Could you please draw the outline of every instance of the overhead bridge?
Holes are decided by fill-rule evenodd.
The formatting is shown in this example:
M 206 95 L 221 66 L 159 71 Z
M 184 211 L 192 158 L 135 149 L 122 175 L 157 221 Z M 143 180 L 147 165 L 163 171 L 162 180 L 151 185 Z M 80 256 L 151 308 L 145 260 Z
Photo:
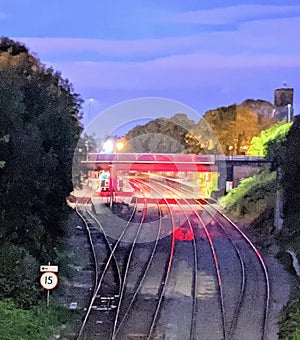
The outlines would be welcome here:
M 216 165 L 214 156 L 208 155 L 180 154 L 160 154 L 138 153 L 113 153 L 109 154 L 99 153 L 89 153 L 86 160 L 82 162 L 90 168 L 89 175 L 89 185 L 100 197 L 110 197 L 111 201 L 120 197 L 127 197 L 132 192 L 132 188 L 128 186 L 128 180 L 132 176 L 149 176 L 158 176 L 162 178 L 170 178 L 175 182 L 188 187 L 197 193 L 197 196 L 208 196 L 211 190 L 217 190 L 218 174 L 218 169 Z
M 95 171 L 100 169 L 107 170 L 113 168 L 117 171 L 126 171 L 149 172 L 216 172 L 217 168 L 215 165 L 215 156 L 209 155 L 179 154 L 150 154 L 128 153 L 114 153 L 110 154 L 92 153 L 88 153 L 87 160 L 82 162 L 93 167 Z
M 242 178 L 248 177 L 256 173 L 260 167 L 269 164 L 263 157 L 239 156 L 211 155 L 179 154 L 129 153 L 89 153 L 86 160 L 81 162 L 89 167 L 90 186 L 97 187 L 97 192 L 100 192 L 102 196 L 110 195 L 121 191 L 124 197 L 126 191 L 124 185 L 123 177 L 139 174 L 157 175 L 168 177 L 174 181 L 179 181 L 184 185 L 191 187 L 199 193 L 199 196 L 210 196 L 211 192 L 219 190 L 222 195 L 228 190 L 237 186 Z

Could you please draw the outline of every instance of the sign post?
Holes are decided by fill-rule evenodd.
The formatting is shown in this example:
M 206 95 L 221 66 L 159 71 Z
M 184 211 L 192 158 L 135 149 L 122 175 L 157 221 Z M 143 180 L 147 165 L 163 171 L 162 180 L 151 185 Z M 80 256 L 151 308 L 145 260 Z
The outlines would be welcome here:
M 50 262 L 48 265 L 41 265 L 40 267 L 40 271 L 43 273 L 40 278 L 40 284 L 41 284 L 43 288 L 47 290 L 47 307 L 49 307 L 50 294 L 50 290 L 54 289 L 57 286 L 58 282 L 58 278 L 55 272 L 58 272 L 58 266 L 50 266 Z

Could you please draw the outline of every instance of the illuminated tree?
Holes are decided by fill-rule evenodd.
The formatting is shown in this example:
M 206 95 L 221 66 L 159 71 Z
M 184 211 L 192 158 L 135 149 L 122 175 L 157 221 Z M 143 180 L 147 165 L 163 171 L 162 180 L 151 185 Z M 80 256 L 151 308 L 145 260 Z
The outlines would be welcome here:
M 200 154 L 219 154 L 223 153 L 222 148 L 220 144 L 217 136 L 210 126 L 203 117 L 199 122 L 199 123 L 194 126 L 186 135 L 186 139 L 187 149 L 189 153 Z
M 258 116 L 258 120 L 259 130 L 264 130 L 271 126 L 275 124 L 276 109 L 274 105 L 267 101 L 258 99 L 259 100 L 249 99 L 248 99 L 243 101 L 241 105 L 244 107 L 248 108 L 255 112 Z
M 286 123 L 282 122 L 276 124 L 269 128 L 265 130 L 261 131 L 259 136 L 254 136 L 251 141 L 250 146 L 248 150 L 247 155 L 256 156 L 266 156 L 268 152 L 268 149 L 270 149 L 271 144 L 277 143 L 279 145 L 282 143 L 291 126 L 291 123 Z
M 188 149 L 196 153 L 213 153 L 236 154 L 243 154 L 250 143 L 251 138 L 259 133 L 258 118 L 257 114 L 252 110 L 241 105 L 234 104 L 228 107 L 221 107 L 217 109 L 208 111 L 200 121 L 190 132 L 187 136 Z

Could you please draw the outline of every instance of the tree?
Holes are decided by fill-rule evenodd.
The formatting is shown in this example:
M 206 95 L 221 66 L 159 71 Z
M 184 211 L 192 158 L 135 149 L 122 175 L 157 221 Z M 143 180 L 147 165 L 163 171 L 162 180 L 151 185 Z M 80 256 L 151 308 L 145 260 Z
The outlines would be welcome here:
M 276 109 L 274 105 L 267 101 L 258 99 L 258 100 L 249 99 L 242 101 L 242 106 L 250 109 L 256 113 L 258 117 L 259 130 L 264 130 L 271 126 L 275 124 L 276 120 L 275 118 L 276 114 Z
M 222 148 L 217 137 L 215 133 L 212 129 L 210 125 L 203 117 L 199 122 L 199 123 L 194 125 L 186 134 L 185 139 L 186 139 L 187 149 L 189 153 L 200 154 L 222 154 Z
M 259 133 L 258 118 L 257 114 L 253 111 L 241 105 L 234 104 L 227 107 L 222 107 L 206 112 L 202 119 L 199 122 L 192 130 L 188 137 L 189 138 L 192 134 L 198 142 L 198 150 L 195 144 L 195 139 L 190 139 L 189 144 L 189 150 L 193 149 L 197 153 L 213 153 L 236 154 L 244 153 L 249 144 L 253 136 Z
M 193 120 L 189 120 L 186 114 L 176 114 L 169 119 L 159 118 L 148 123 L 142 126 L 140 125 L 136 126 L 125 135 L 126 145 L 122 152 L 132 152 L 141 153 L 145 152 L 150 153 L 182 153 L 186 152 L 186 146 L 185 135 L 195 123 Z
M 228 155 L 239 154 L 245 154 L 250 144 L 252 137 L 258 135 L 260 131 L 274 124 L 274 108 L 272 104 L 266 101 L 247 99 L 241 105 L 233 104 L 227 107 L 222 107 L 212 110 L 207 111 L 203 117 L 192 129 L 186 136 L 187 147 L 190 152 L 197 153 L 223 153 Z
M 98 152 L 99 148 L 99 144 L 94 137 L 84 133 L 80 138 L 75 149 L 73 158 L 72 177 L 73 184 L 74 188 L 82 189 L 82 180 L 87 179 L 89 169 L 88 165 L 81 163 L 87 159 L 87 154 L 91 152 Z
M 14 245 L 9 243 L 4 242 L 0 244 L 0 264 L 1 268 L 0 279 L 0 294 L 1 300 L 4 298 L 11 298 L 20 306 L 27 308 L 32 305 L 35 304 L 40 295 L 40 290 L 38 285 L 39 265 L 36 259 L 23 247 Z
M 5 162 L 5 166 L 0 171 L 0 242 L 5 240 L 16 245 L 21 245 L 27 249 L 31 255 L 42 261 L 53 259 L 57 256 L 57 250 L 63 230 L 62 222 L 67 210 L 66 199 L 72 189 L 72 162 L 74 149 L 82 129 L 80 123 L 80 113 L 81 99 L 73 90 L 68 80 L 63 79 L 59 73 L 41 64 L 34 56 L 30 54 L 25 46 L 7 38 L 0 38 L 0 136 L 9 135 L 9 141 L 0 150 L 0 159 Z
M 284 192 L 284 202 L 283 206 L 284 220 L 284 230 L 289 237 L 297 235 L 300 235 L 300 183 L 298 179 L 300 175 L 300 158 L 299 154 L 300 144 L 300 116 L 296 116 L 292 125 L 286 137 L 286 141 L 283 142 L 280 152 L 280 157 L 281 161 L 279 165 L 281 168 L 281 182 Z

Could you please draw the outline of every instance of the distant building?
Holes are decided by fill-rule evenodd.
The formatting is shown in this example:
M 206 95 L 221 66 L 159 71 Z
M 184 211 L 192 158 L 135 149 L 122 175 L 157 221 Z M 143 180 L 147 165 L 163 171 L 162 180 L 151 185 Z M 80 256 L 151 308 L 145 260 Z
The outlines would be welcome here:
M 289 118 L 291 122 L 293 118 L 293 106 L 294 90 L 293 88 L 283 87 L 284 88 L 275 89 L 274 94 L 274 104 L 276 111 L 276 120 L 279 121 L 284 120 L 284 118 L 287 122 Z M 283 86 L 286 86 L 285 82 Z

